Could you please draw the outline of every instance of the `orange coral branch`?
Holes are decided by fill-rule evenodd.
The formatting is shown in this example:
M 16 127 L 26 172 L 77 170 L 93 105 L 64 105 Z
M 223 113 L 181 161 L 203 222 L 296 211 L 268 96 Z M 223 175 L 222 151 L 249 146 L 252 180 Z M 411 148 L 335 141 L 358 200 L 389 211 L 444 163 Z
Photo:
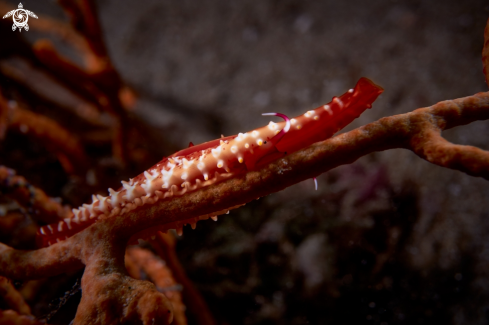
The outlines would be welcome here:
M 9 280 L 9 279 L 0 276 L 0 295 L 9 307 L 20 314 L 26 315 L 30 315 L 31 311 L 29 306 L 24 300 L 20 293 L 17 291 Z
M 122 83 L 112 66 L 107 67 L 107 71 L 99 71 L 92 73 L 85 71 L 57 52 L 51 42 L 47 40 L 42 40 L 35 43 L 33 50 L 38 59 L 61 79 L 68 83 L 75 89 L 104 110 L 110 113 L 115 118 L 112 124 L 113 134 L 112 140 L 113 144 L 113 154 L 124 163 L 126 154 L 125 144 L 127 143 L 126 134 L 128 124 L 125 111 L 123 109 L 119 93 L 123 93 L 127 94 L 127 88 L 122 88 Z
M 52 72 L 60 79 L 69 83 L 71 87 L 84 94 L 84 97 L 88 97 L 96 104 L 108 111 L 112 110 L 109 104 L 109 100 L 104 92 L 101 91 L 93 82 L 90 75 L 81 68 L 57 52 L 50 40 L 43 39 L 36 42 L 33 47 L 33 51 L 37 58 Z
M 70 243 L 66 242 L 51 246 L 49 248 L 30 251 L 15 250 L 8 246 L 0 243 L 0 274 L 12 279 L 34 279 L 47 277 L 82 268 L 83 266 L 78 256 L 80 248 L 70 247 Z
M 125 262 L 129 273 L 135 279 L 147 278 L 155 284 L 157 289 L 165 295 L 170 301 L 174 310 L 174 320 L 173 324 L 178 325 L 184 325 L 188 323 L 185 314 L 186 307 L 182 302 L 181 285 L 176 282 L 171 270 L 168 267 L 165 260 L 162 260 L 148 250 L 137 247 L 131 247 L 126 250 Z
M 102 92 L 95 91 L 99 100 L 99 104 L 114 115 L 116 120 L 113 126 L 114 133 L 113 140 L 113 155 L 123 163 L 127 161 L 128 152 L 126 146 L 127 142 L 127 137 L 126 132 L 129 125 L 124 108 L 128 108 L 133 102 L 134 95 L 128 88 L 124 86 L 122 80 L 112 64 L 102 37 L 101 28 L 97 16 L 96 7 L 94 2 L 90 0 L 79 0 L 73 1 L 59 0 L 59 2 L 71 19 L 72 26 L 82 35 L 92 51 L 93 55 L 85 55 L 85 59 L 87 60 L 86 73 L 92 81 Z M 41 60 L 48 66 L 52 68 L 60 64 L 68 69 L 76 75 L 82 75 L 83 71 L 80 70 L 59 55 L 54 54 L 54 49 L 48 47 L 43 43 L 37 46 L 36 53 Z M 55 71 L 60 71 L 58 66 Z
M 88 167 L 89 160 L 85 153 L 81 144 L 77 138 L 67 130 L 53 120 L 49 118 L 21 108 L 17 106 L 9 107 L 5 99 L 0 95 L 0 111 L 7 112 L 8 128 L 24 134 L 35 139 L 40 142 L 49 150 L 57 156 L 60 162 L 67 173 L 71 174 L 75 173 L 84 176 Z
M 0 323 L 2 324 L 15 325 L 47 325 L 44 323 L 36 320 L 33 316 L 21 315 L 16 312 L 12 310 L 5 310 L 7 311 L 0 310 Z
M 283 189 L 294 184 L 344 164 L 350 163 L 371 152 L 397 148 L 410 149 L 426 160 L 444 167 L 461 170 L 471 175 L 488 178 L 489 165 L 487 157 L 487 152 L 474 147 L 449 144 L 443 138 L 435 138 L 442 130 L 469 123 L 476 120 L 484 120 L 489 118 L 489 93 L 481 93 L 452 101 L 441 102 L 431 107 L 419 109 L 410 113 L 385 118 L 344 134 L 313 145 L 272 163 L 257 171 L 251 171 L 220 183 L 170 200 L 161 200 L 150 206 L 143 206 L 130 213 L 127 218 L 104 219 L 100 224 L 110 222 L 121 236 L 127 236 L 139 230 L 165 223 L 181 221 L 192 217 L 230 208 Z M 437 150 L 433 149 L 438 145 L 443 145 Z
M 68 217 L 71 212 L 56 201 L 49 197 L 40 189 L 36 188 L 27 182 L 24 177 L 15 175 L 15 171 L 0 165 L 0 192 L 16 201 L 20 205 L 27 208 L 28 207 L 37 212 L 32 215 L 35 220 L 40 220 L 45 223 L 54 223 Z
M 101 36 L 102 35 L 100 25 L 97 16 L 94 2 L 87 0 L 79 0 L 71 1 L 59 0 L 60 5 L 64 8 L 66 12 L 70 17 L 71 23 L 74 27 L 87 41 L 95 54 L 100 57 L 107 57 L 107 50 Z
M 151 243 L 154 248 L 167 264 L 172 271 L 175 278 L 184 288 L 182 292 L 185 304 L 188 310 L 190 315 L 198 315 L 196 321 L 200 325 L 212 325 L 216 323 L 208 307 L 200 293 L 199 293 L 185 273 L 183 268 L 179 261 L 174 249 L 175 243 L 174 237 L 170 234 L 166 234 L 159 232 Z
M 5 136 L 8 126 L 8 114 L 9 110 L 7 105 L 1 104 L 5 102 L 1 96 L 1 93 L 0 95 L 0 140 L 3 140 Z
M 34 138 L 45 145 L 47 149 L 54 153 L 58 158 L 63 167 L 68 174 L 73 174 L 84 175 L 88 167 L 89 160 L 84 151 L 78 139 L 52 119 L 46 117 L 27 110 L 16 107 L 12 109 L 9 115 L 9 128 L 25 134 L 30 137 Z

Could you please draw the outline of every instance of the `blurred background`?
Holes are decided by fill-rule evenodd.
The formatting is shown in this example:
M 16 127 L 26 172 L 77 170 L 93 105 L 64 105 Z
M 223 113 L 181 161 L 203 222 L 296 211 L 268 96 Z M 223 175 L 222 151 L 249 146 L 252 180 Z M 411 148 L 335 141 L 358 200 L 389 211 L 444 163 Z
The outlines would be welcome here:
M 487 90 L 482 71 L 481 56 L 484 26 L 489 15 L 488 1 L 424 0 L 321 1 L 275 0 L 245 1 L 134 1 L 96 0 L 102 32 L 112 64 L 137 98 L 128 115 L 138 131 L 127 135 L 130 142 L 138 142 L 132 162 L 123 167 L 110 160 L 110 146 L 97 145 L 94 133 L 81 135 L 92 161 L 91 176 L 77 179 L 64 174 L 57 161 L 20 135 L 7 135 L 0 145 L 0 161 L 65 203 L 75 205 L 87 202 L 93 187 L 118 187 L 120 179 L 131 177 L 192 142 L 196 144 L 269 124 L 263 112 L 280 112 L 292 117 L 325 103 L 353 87 L 362 75 L 371 79 L 386 90 L 370 109 L 345 129 L 350 130 L 385 116 L 405 113 L 421 107 Z M 233 211 L 216 222 L 200 222 L 195 231 L 186 226 L 177 244 L 177 254 L 192 281 L 202 293 L 219 324 L 487 324 L 489 320 L 489 202 L 489 182 L 427 163 L 408 150 L 397 149 L 368 155 L 350 165 L 338 168 L 318 177 L 319 191 L 315 191 L 312 179 Z M 28 45 L 41 38 L 51 38 L 59 52 L 80 63 L 78 54 L 62 40 L 37 29 L 12 33 L 10 19 L 0 25 L 0 83 L 7 98 L 23 98 L 33 110 L 52 117 L 71 130 L 87 129 L 40 100 L 8 68 L 23 66 L 15 60 L 15 51 L 7 51 L 14 40 L 23 37 Z M 472 145 L 489 151 L 489 126 L 485 121 L 445 131 L 443 136 L 454 143 Z M 42 17 L 68 21 L 54 1 L 25 0 L 24 7 Z M 34 164 L 22 162 L 29 155 L 39 157 Z M 18 2 L 8 0 L 2 4 L 16 9 Z

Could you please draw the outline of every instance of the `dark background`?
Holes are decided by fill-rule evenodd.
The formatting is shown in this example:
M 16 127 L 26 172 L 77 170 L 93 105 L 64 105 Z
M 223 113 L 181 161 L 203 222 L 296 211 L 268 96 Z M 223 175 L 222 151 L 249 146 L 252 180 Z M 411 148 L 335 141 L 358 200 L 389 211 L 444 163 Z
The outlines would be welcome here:
M 288 1 L 129 1 L 97 1 L 105 39 L 116 67 L 123 77 L 140 95 L 135 112 L 154 134 L 150 149 L 162 156 L 184 147 L 191 141 L 197 143 L 249 130 L 269 123 L 260 113 L 274 111 L 296 116 L 350 89 L 361 76 L 369 77 L 386 90 L 370 109 L 346 129 L 351 129 L 386 116 L 404 113 L 444 100 L 467 96 L 487 89 L 482 72 L 481 55 L 485 22 L 489 16 L 489 2 L 480 0 L 464 1 Z M 218 222 L 200 222 L 195 232 L 186 228 L 178 246 L 179 254 L 189 275 L 205 296 L 216 318 L 223 324 L 434 324 L 487 324 L 489 317 L 488 183 L 484 180 L 432 165 L 408 151 L 399 149 L 369 155 L 349 166 L 340 167 L 318 178 L 319 190 L 315 192 L 312 179 L 233 211 Z M 489 128 L 487 122 L 478 122 L 442 133 L 450 141 L 489 149 Z M 64 14 L 53 1 L 22 1 L 25 9 L 64 20 Z M 36 39 L 36 31 L 28 31 L 27 38 Z

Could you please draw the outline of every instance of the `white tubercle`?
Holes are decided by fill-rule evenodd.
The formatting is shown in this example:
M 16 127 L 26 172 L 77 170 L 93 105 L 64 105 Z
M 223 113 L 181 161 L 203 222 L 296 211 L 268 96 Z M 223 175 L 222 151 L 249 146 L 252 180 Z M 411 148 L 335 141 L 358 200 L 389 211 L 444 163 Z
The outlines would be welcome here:
M 127 201 L 132 201 L 137 198 L 141 197 L 145 192 L 138 183 L 135 184 L 131 186 L 128 182 L 124 181 L 121 181 L 122 184 L 126 192 L 125 196 Z
M 340 107 L 341 110 L 344 106 L 344 104 L 342 100 L 337 97 L 334 97 L 333 100 L 333 102 L 337 103 Z
M 86 208 L 82 206 L 83 207 L 79 207 L 80 222 L 81 220 L 82 222 L 87 220 L 89 215 L 87 210 Z
M 64 221 L 66 224 L 69 230 L 73 229 L 72 228 L 71 224 L 72 220 L 71 218 L 65 218 Z
M 199 162 L 197 165 L 197 168 L 201 171 L 205 168 L 205 164 L 203 162 Z
M 151 174 L 146 171 L 144 173 L 146 180 L 141 186 L 146 193 L 147 197 L 153 195 L 156 190 L 161 188 L 161 187 L 163 183 L 162 179 L 158 178 L 159 174 L 157 170 L 153 170 Z
M 279 113 L 271 112 L 273 113 L 264 113 L 261 115 L 266 116 L 277 116 L 283 118 L 286 122 L 286 124 L 284 128 L 283 127 L 283 132 L 287 133 L 289 131 L 290 127 L 291 121 L 286 115 Z M 271 131 L 275 130 L 278 126 L 278 125 L 272 122 L 270 122 L 268 126 Z M 276 130 L 275 134 L 277 134 L 281 131 L 277 130 Z
M 218 158 L 222 151 L 222 146 L 220 145 L 214 149 L 211 150 L 211 152 L 214 158 Z
M 87 210 L 90 215 L 94 214 L 93 206 L 93 202 L 92 204 L 83 204 L 82 206 Z
M 190 160 L 190 161 L 184 158 L 183 159 L 183 167 L 184 169 L 188 169 L 193 163 L 194 160 Z
M 102 195 L 97 195 L 97 197 L 100 203 L 99 202 L 98 209 L 103 213 L 104 213 L 108 212 L 111 207 L 107 201 L 108 197 L 100 196 Z
M 163 183 L 161 187 L 164 188 L 169 188 L 169 182 L 171 177 L 172 177 L 175 165 L 171 165 L 173 166 L 169 169 L 171 170 L 162 170 L 162 181 Z
M 123 202 L 122 195 L 122 193 L 114 190 L 111 188 L 108 189 L 108 190 L 110 194 L 110 202 L 111 206 L 115 208 L 120 206 Z
M 80 221 L 80 211 L 77 209 L 72 209 L 72 211 L 74 215 L 73 220 L 77 223 L 81 222 Z
M 325 110 L 330 114 L 328 115 L 333 115 L 333 113 L 330 106 L 326 104 L 326 105 L 323 106 Z
M 237 141 L 241 141 L 245 139 L 248 135 L 247 133 L 239 133 L 237 137 L 235 138 Z

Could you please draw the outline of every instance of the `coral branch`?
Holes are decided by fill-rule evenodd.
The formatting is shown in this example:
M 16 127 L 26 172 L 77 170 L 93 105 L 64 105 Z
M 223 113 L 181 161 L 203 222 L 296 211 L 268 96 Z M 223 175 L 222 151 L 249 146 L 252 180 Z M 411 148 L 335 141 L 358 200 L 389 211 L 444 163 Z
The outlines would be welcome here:
M 48 197 L 43 191 L 33 186 L 26 181 L 24 177 L 15 175 L 15 171 L 0 165 L 0 192 L 16 201 L 20 205 L 26 208 L 32 208 L 35 212 L 32 216 L 35 220 L 40 220 L 45 223 L 54 223 L 68 217 L 72 212 L 53 199 Z
M 0 140 L 3 140 L 5 136 L 8 126 L 8 114 L 9 110 L 7 105 L 5 105 L 5 102 L 3 98 L 0 93 Z
M 60 79 L 67 83 L 78 92 L 83 94 L 85 98 L 88 98 L 97 105 L 100 105 L 105 111 L 111 111 L 111 108 L 109 104 L 109 98 L 92 82 L 91 77 L 87 72 L 59 53 L 54 47 L 51 41 L 42 39 L 36 42 L 33 47 L 33 51 L 37 58 L 54 74 Z
M 103 218 L 94 225 L 71 238 L 54 246 L 62 245 L 66 248 L 66 243 L 76 246 L 77 238 L 83 235 L 96 238 L 102 234 L 114 236 L 117 240 L 126 241 L 134 234 L 147 228 L 181 221 L 197 216 L 226 210 L 280 190 L 341 165 L 350 163 L 371 152 L 397 148 L 405 148 L 411 150 L 424 159 L 440 166 L 459 170 L 474 176 L 489 178 L 488 153 L 475 147 L 451 144 L 439 136 L 442 130 L 469 123 L 476 120 L 484 120 L 489 118 L 489 93 L 480 93 L 475 95 L 451 101 L 441 102 L 431 107 L 419 109 L 409 113 L 384 118 L 360 128 L 316 144 L 273 162 L 259 170 L 248 172 L 188 194 L 158 201 L 154 204 L 141 206 L 124 217 Z M 4 254 L 0 260 L 4 264 L 8 259 Z M 26 267 L 30 263 L 24 260 Z M 32 263 L 38 260 L 34 257 Z
M 31 311 L 29 306 L 24 300 L 20 293 L 16 290 L 10 281 L 6 278 L 0 276 L 0 295 L 9 307 L 20 314 L 26 315 L 30 315 Z
M 36 320 L 33 316 L 21 315 L 16 312 L 12 310 L 5 310 L 7 311 L 0 310 L 0 323 L 2 324 L 17 325 L 45 325 L 45 323 Z
M 82 280 L 82 286 L 83 296 L 79 306 L 74 322 L 74 324 L 118 324 L 122 323 L 139 324 L 170 324 L 173 319 L 172 305 L 166 297 L 162 293 L 158 292 L 153 284 L 147 281 L 137 280 L 130 277 L 125 271 L 122 271 L 112 268 L 116 265 L 105 265 L 105 261 L 100 259 L 101 264 L 96 263 L 91 263 L 85 270 Z
M 173 324 L 178 325 L 183 325 L 187 324 L 187 320 L 185 316 L 185 306 L 182 302 L 182 286 L 175 281 L 172 271 L 168 267 L 166 261 L 159 258 L 148 250 L 137 247 L 131 247 L 126 250 L 125 262 L 129 273 L 134 279 L 145 279 L 149 280 L 155 284 L 158 291 L 162 292 L 170 301 L 173 307 L 174 313 L 174 320 Z
M 311 146 L 272 163 L 259 170 L 249 172 L 180 197 L 174 197 L 170 200 L 161 200 L 152 205 L 139 207 L 125 218 L 110 218 L 100 221 L 97 227 L 113 227 L 113 231 L 123 238 L 143 229 L 166 223 L 175 222 L 206 214 L 228 209 L 280 190 L 299 182 L 316 176 L 338 166 L 352 162 L 365 155 L 372 152 L 396 148 L 410 149 L 423 159 L 444 167 L 460 170 L 474 176 L 489 178 L 488 152 L 474 147 L 451 144 L 439 136 L 442 130 L 489 118 L 489 93 L 480 93 L 473 96 L 439 103 L 433 106 L 416 110 L 410 113 L 383 118 L 378 121 Z
M 107 57 L 107 51 L 103 40 L 100 26 L 95 9 L 95 5 L 93 1 L 85 0 L 68 1 L 60 0 L 59 2 L 71 19 L 71 23 L 74 27 L 87 41 L 95 54 L 100 57 Z
M 9 129 L 22 133 L 42 143 L 47 149 L 55 154 L 65 170 L 69 174 L 76 174 L 84 176 L 89 166 L 89 160 L 84 151 L 78 139 L 72 134 L 53 120 L 47 117 L 32 112 L 16 106 L 11 108 L 9 115 Z
M 71 245 L 75 244 L 68 240 L 47 248 L 30 251 L 16 250 L 11 248 L 4 244 L 0 243 L 0 274 L 12 279 L 34 279 L 52 276 L 82 268 L 83 266 L 78 257 L 79 255 L 80 247 Z
M 154 248 L 167 264 L 172 271 L 175 278 L 183 287 L 182 292 L 185 304 L 188 310 L 190 315 L 198 315 L 195 321 L 200 325 L 212 325 L 216 323 L 208 307 L 200 293 L 199 293 L 185 273 L 183 268 L 179 261 L 174 248 L 175 244 L 175 240 L 171 234 L 166 234 L 159 232 L 151 243 Z
M 483 71 L 485 76 L 486 84 L 489 85 L 489 20 L 488 18 L 484 32 L 484 44 L 483 48 L 482 53 Z

